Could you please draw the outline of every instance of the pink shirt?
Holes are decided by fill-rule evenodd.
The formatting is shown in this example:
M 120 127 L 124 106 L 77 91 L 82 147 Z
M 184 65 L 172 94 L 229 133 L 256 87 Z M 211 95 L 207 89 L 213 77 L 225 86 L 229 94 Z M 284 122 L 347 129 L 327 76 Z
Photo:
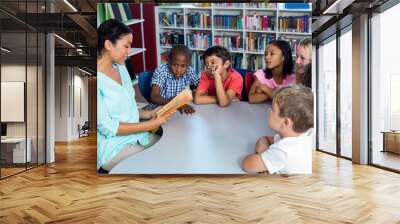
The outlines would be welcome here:
M 230 89 L 235 92 L 238 98 L 240 99 L 243 86 L 243 79 L 241 75 L 236 71 L 232 69 L 228 69 L 228 76 L 223 83 L 224 89 L 226 92 L 229 88 Z M 202 71 L 200 79 L 199 84 L 197 88 L 197 91 L 202 91 L 207 92 L 208 95 L 212 96 L 216 96 L 216 92 L 215 83 L 214 79 L 209 76 L 205 71 Z
M 266 85 L 271 88 L 278 88 L 287 86 L 296 82 L 296 75 L 294 74 L 287 75 L 285 79 L 283 80 L 282 84 L 277 84 L 273 78 L 269 79 L 268 80 L 265 76 L 264 70 L 262 68 L 254 73 L 254 75 L 262 84 Z

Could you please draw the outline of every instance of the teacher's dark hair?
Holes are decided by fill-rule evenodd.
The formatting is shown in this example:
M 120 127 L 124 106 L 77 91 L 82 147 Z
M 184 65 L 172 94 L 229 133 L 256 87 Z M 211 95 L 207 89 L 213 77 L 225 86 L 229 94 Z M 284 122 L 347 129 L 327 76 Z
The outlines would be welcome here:
M 123 36 L 132 33 L 132 32 L 129 27 L 128 27 L 124 24 L 114 19 L 110 19 L 105 21 L 99 26 L 97 30 L 98 34 L 98 48 L 97 53 L 99 57 L 101 55 L 103 50 L 104 50 L 104 44 L 106 40 L 108 40 L 115 44 L 117 40 L 121 38 Z

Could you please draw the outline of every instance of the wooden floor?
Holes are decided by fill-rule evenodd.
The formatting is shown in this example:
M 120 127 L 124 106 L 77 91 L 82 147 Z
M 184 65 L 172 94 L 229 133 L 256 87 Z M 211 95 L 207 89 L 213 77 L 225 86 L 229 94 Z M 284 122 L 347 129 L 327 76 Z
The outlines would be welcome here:
M 374 164 L 380 165 L 382 166 L 391 168 L 396 170 L 400 170 L 400 154 L 398 154 L 390 152 L 382 152 L 378 150 L 377 150 L 373 152 L 373 156 L 372 160 Z
M 314 153 L 313 176 L 267 176 L 261 175 L 209 176 L 126 176 L 100 175 L 96 173 L 96 142 L 93 136 L 79 141 L 56 145 L 56 163 L 39 167 L 0 181 L 0 223 L 158 223 L 386 223 L 400 223 L 400 175 L 368 166 L 351 165 L 351 162 L 318 152 Z

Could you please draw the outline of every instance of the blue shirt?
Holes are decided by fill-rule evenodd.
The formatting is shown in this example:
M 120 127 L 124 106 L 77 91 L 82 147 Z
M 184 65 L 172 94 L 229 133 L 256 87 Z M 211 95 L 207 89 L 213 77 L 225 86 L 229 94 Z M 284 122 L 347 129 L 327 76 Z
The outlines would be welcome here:
M 160 94 L 163 98 L 168 99 L 173 98 L 186 88 L 191 86 L 195 89 L 197 87 L 199 80 L 199 75 L 196 75 L 193 69 L 189 66 L 186 72 L 183 76 L 178 79 L 171 72 L 168 64 L 163 64 L 156 69 L 153 75 L 151 84 L 159 85 L 160 89 Z
M 106 75 L 100 72 L 97 72 L 97 148 L 98 152 L 97 167 L 99 168 L 113 158 L 123 149 L 129 145 L 139 144 L 142 145 L 147 145 L 149 142 L 149 132 L 144 132 L 121 136 L 117 136 L 117 132 L 120 122 L 133 123 L 139 123 L 139 111 L 135 99 L 135 93 L 130 78 L 129 74 L 125 65 L 113 65 L 118 69 L 122 83 L 121 85 Z

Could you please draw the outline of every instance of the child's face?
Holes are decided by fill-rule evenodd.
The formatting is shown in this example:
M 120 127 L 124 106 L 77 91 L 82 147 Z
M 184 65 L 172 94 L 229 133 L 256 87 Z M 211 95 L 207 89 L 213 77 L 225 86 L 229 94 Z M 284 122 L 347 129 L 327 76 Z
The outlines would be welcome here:
M 223 59 L 215 55 L 212 55 L 205 58 L 205 68 L 208 75 L 212 78 L 214 78 L 214 77 L 215 70 L 216 72 L 218 68 L 222 67 L 224 68 L 223 71 L 227 71 L 226 70 L 230 65 L 230 61 L 228 60 L 224 62 Z
M 273 103 L 272 106 L 273 107 L 269 109 L 268 118 L 268 123 L 270 128 L 275 131 L 278 132 L 283 128 L 284 124 L 284 118 L 280 117 L 279 114 L 280 113 L 278 105 L 275 103 Z
M 309 49 L 302 46 L 299 46 L 297 49 L 295 66 L 297 75 L 298 74 L 304 74 L 304 68 L 307 64 L 311 63 L 311 53 Z
M 273 44 L 269 44 L 265 53 L 265 61 L 268 69 L 273 69 L 283 65 L 284 59 L 283 53 L 282 52 L 278 47 Z
M 188 61 L 185 55 L 181 54 L 177 54 L 179 55 L 175 55 L 170 62 L 170 67 L 171 71 L 175 77 L 179 79 L 181 77 L 185 74 L 186 74 L 188 67 Z

